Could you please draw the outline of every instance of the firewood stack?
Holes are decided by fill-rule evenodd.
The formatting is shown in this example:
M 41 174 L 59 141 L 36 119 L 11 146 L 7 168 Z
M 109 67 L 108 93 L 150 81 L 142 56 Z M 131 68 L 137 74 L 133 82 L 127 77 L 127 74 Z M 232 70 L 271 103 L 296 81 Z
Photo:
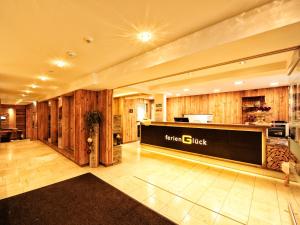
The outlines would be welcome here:
M 281 163 L 283 162 L 287 162 L 292 161 L 296 163 L 297 162 L 297 158 L 291 153 L 288 147 L 287 143 L 281 144 L 283 143 L 276 143 L 276 141 L 272 140 L 272 142 L 267 144 L 267 151 L 266 155 L 267 159 L 267 163 L 266 167 L 273 170 L 280 171 L 281 171 Z

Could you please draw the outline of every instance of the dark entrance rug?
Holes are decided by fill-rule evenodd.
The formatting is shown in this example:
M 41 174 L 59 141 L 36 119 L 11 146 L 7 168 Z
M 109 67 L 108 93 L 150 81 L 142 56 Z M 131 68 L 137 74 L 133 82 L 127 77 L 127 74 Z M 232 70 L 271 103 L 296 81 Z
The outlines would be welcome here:
M 12 197 L 0 200 L 0 224 L 3 225 L 174 225 L 174 223 L 141 204 L 112 186 L 93 175 L 88 173 L 83 175 L 51 185 Z

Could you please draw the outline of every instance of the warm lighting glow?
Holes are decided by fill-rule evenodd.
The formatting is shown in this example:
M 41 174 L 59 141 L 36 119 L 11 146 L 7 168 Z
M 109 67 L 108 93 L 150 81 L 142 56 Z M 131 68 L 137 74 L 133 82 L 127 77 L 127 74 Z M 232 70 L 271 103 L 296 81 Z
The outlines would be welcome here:
M 28 94 L 32 92 L 33 91 L 28 90 L 24 90 L 24 92 Z
M 49 77 L 42 75 L 44 76 L 39 76 L 39 79 L 43 81 L 49 80 Z
M 189 91 L 191 90 L 187 88 L 186 88 L 182 91 L 188 92 Z
M 181 96 L 181 94 L 177 93 L 176 96 Z
M 149 99 L 154 99 L 154 97 L 153 96 L 149 96 Z
M 213 92 L 216 93 L 220 92 L 220 89 L 214 89 Z
M 22 94 L 22 97 L 26 97 L 26 95 L 24 94 Z
M 167 96 L 171 96 L 173 94 L 169 92 L 166 93 Z
M 270 85 L 271 87 L 275 87 L 279 85 L 279 82 L 271 82 Z
M 33 101 L 33 105 L 36 106 L 37 104 L 37 102 L 35 101 Z
M 245 82 L 241 81 L 235 81 L 234 84 L 237 85 L 241 85 Z
M 242 65 L 246 63 L 246 61 L 240 61 L 241 66 Z
M 58 67 L 61 68 L 65 67 L 69 65 L 69 63 L 63 60 L 57 59 L 58 60 L 53 60 L 52 63 L 53 64 Z
M 38 87 L 38 85 L 34 84 L 29 85 L 34 89 Z
M 152 38 L 152 33 L 148 31 L 144 31 L 137 34 L 138 41 L 139 39 L 140 41 L 145 43 L 150 41 Z

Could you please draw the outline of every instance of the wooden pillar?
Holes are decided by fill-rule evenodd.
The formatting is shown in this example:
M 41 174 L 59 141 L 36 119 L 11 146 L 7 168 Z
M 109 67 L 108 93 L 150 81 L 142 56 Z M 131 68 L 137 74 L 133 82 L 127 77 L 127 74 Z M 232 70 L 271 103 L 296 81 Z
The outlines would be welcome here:
M 37 138 L 37 110 L 36 103 L 31 103 L 33 104 L 26 105 L 26 130 L 27 138 L 29 138 L 31 140 L 36 140 Z
M 37 105 L 37 123 L 38 139 L 44 141 L 48 139 L 48 112 L 49 106 L 48 108 L 48 103 L 47 101 L 45 102 L 38 102 Z
M 50 105 L 50 133 L 51 143 L 57 145 L 58 137 L 58 103 L 57 99 L 52 99 L 49 101 Z
M 99 93 L 95 91 L 83 90 L 78 90 L 74 93 L 75 115 L 75 150 L 74 152 L 75 162 L 80 165 L 85 165 L 89 163 L 89 157 L 87 153 L 88 146 L 87 145 L 87 134 L 85 120 L 85 116 L 87 112 L 96 110 L 97 108 L 97 93 Z
M 69 99 L 70 100 L 68 96 L 62 96 L 62 122 L 61 120 L 62 126 L 62 141 L 61 145 L 63 149 L 69 149 L 70 145 L 70 103 Z
M 98 92 L 98 109 L 101 113 L 103 118 L 101 119 L 103 120 L 101 124 L 100 131 L 100 163 L 106 166 L 112 165 L 113 163 L 113 144 L 112 123 L 112 110 L 113 90 L 103 90 Z

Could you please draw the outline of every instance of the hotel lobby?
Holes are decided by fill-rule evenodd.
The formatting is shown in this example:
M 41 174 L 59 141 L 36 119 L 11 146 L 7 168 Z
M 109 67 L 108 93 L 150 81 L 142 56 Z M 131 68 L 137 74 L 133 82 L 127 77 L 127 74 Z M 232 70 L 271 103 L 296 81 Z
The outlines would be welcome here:
M 295 225 L 300 223 L 300 0 L 264 0 L 162 1 L 98 1 L 94 0 L 84 1 L 13 1 L 3 0 L 0 9 L 0 132 L 0 225 L 169 225 Z

